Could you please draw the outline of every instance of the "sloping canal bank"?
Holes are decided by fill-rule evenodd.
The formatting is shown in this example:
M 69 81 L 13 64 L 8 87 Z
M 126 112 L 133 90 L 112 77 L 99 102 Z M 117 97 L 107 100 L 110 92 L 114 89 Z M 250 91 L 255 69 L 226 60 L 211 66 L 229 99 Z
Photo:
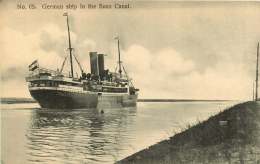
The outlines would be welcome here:
M 260 163 L 260 102 L 246 102 L 234 106 L 216 115 L 211 117 L 207 120 L 199 123 L 193 126 L 191 126 L 186 130 L 154 145 L 148 148 L 134 154 L 116 163 L 123 164 L 155 164 L 164 163 L 162 164 L 195 163 L 252 163 L 256 164 Z

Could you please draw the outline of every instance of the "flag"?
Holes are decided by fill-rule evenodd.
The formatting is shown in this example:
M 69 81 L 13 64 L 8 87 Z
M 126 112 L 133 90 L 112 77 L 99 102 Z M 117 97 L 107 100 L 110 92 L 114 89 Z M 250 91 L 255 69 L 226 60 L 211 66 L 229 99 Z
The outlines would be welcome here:
M 118 40 L 119 40 L 119 36 L 117 36 L 113 39 Z
M 68 16 L 68 13 L 67 12 L 62 15 L 64 16 Z
M 29 70 L 32 71 L 33 71 L 39 67 L 38 61 L 36 60 L 32 62 L 29 66 Z

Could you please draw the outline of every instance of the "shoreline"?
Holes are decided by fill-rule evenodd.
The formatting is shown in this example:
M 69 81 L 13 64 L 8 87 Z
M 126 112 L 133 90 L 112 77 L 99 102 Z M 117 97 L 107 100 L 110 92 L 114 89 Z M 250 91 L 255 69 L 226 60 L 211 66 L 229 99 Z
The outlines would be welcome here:
M 137 102 L 219 102 L 234 101 L 238 101 L 236 100 L 206 100 L 200 99 L 202 100 L 196 99 L 138 99 Z M 2 97 L 1 100 L 1 104 L 12 104 L 29 103 L 37 103 L 37 101 L 32 98 L 25 98 L 9 97 Z
M 240 101 L 238 100 L 212 100 L 208 99 L 210 100 L 204 99 L 138 99 L 138 102 L 219 102 L 234 101 Z
M 188 125 L 186 130 L 158 143 L 125 158 L 117 162 L 119 164 L 152 164 L 163 163 L 167 164 L 174 163 L 244 163 L 260 163 L 260 102 L 247 102 L 235 105 L 213 116 L 202 122 L 199 122 L 193 126 Z
M 37 103 L 34 99 L 30 98 L 23 98 L 9 97 L 5 97 L 3 98 L 2 96 L 1 100 L 1 104 L 16 104 L 31 103 Z

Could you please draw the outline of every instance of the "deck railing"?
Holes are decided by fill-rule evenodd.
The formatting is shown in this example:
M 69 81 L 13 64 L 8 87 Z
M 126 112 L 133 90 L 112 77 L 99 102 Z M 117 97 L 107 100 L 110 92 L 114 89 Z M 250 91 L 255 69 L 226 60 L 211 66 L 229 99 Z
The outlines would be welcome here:
M 63 75 L 65 77 L 69 77 L 69 74 L 65 73 L 62 73 L 58 70 L 53 70 L 41 67 L 38 68 L 33 71 L 30 71 L 29 76 L 33 76 L 37 75 L 41 73 L 48 73 L 52 75 L 53 76 Z

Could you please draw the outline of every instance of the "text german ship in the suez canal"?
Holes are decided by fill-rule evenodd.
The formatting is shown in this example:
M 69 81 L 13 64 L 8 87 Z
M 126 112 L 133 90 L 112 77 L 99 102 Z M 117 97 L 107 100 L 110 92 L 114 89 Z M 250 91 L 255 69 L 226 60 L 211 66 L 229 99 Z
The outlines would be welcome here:
M 68 15 L 66 14 L 68 31 L 69 51 L 69 55 L 68 55 L 70 66 L 70 72 L 68 76 L 62 73 L 67 57 L 64 60 L 61 69 L 56 71 L 43 68 L 39 66 L 37 60 L 32 63 L 29 67 L 29 75 L 26 80 L 29 84 L 29 90 L 32 97 L 44 108 L 66 109 L 79 108 L 95 108 L 100 105 L 108 107 L 122 107 L 135 106 L 137 101 L 138 91 L 133 85 L 126 72 L 120 58 L 120 51 L 119 40 L 117 37 L 118 49 L 118 63 L 117 68 L 114 73 L 104 69 L 104 54 L 99 54 L 96 52 L 89 52 L 90 58 L 91 73 L 85 73 L 82 68 L 78 60 L 74 54 L 71 45 Z M 74 76 L 73 63 L 75 60 L 81 70 L 81 77 L 78 78 Z

